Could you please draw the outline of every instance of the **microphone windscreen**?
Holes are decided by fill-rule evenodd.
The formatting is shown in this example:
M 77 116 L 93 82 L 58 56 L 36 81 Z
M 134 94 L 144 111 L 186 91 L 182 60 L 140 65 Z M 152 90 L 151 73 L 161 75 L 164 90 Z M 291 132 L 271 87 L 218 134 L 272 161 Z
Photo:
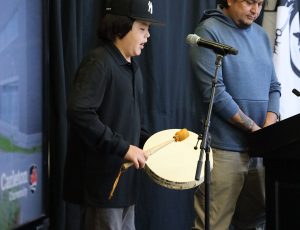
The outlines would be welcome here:
M 197 46 L 198 39 L 200 38 L 198 35 L 194 34 L 189 34 L 186 38 L 187 45 L 188 44 L 193 46 Z

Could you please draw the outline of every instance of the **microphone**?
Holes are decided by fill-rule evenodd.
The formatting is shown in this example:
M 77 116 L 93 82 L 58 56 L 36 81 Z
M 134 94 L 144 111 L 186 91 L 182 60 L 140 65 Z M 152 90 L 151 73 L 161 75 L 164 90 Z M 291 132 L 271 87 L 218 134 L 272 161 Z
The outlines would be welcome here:
M 198 46 L 208 48 L 214 50 L 216 53 L 224 55 L 229 54 L 235 55 L 238 54 L 238 50 L 230 46 L 216 42 L 209 40 L 204 39 L 195 34 L 189 34 L 186 39 L 186 42 L 191 45 L 194 46 Z
M 295 88 L 291 91 L 298 97 L 300 96 L 300 92 L 296 89 Z

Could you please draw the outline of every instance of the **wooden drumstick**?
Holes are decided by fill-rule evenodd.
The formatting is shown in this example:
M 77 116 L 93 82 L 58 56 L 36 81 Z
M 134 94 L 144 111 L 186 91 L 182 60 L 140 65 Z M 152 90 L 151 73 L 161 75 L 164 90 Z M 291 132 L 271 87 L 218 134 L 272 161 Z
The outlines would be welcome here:
M 158 145 L 153 147 L 148 150 L 146 150 L 146 153 L 150 156 L 169 144 L 175 141 L 175 142 L 179 142 L 185 140 L 189 135 L 188 129 L 184 128 L 175 133 L 175 134 L 172 139 L 166 141 Z M 124 162 L 121 167 L 118 175 L 113 185 L 112 191 L 111 192 L 109 196 L 109 199 L 111 199 L 113 195 L 115 189 L 118 183 L 120 177 L 122 173 L 126 171 L 127 169 L 133 165 L 133 163 L 131 162 Z
M 166 141 L 162 143 L 147 150 L 146 149 L 146 153 L 150 156 L 169 144 L 175 141 L 175 142 L 179 142 L 184 140 L 185 139 L 189 136 L 189 134 L 188 130 L 184 128 L 177 132 L 175 134 L 172 139 Z M 122 164 L 121 169 L 124 170 L 125 170 L 132 166 L 134 164 L 131 162 L 126 162 Z

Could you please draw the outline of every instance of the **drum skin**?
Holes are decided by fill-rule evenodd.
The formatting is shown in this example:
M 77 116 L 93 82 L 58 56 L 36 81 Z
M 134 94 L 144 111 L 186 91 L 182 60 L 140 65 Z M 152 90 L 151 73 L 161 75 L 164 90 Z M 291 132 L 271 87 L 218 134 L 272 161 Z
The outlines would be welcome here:
M 199 145 L 197 150 L 194 149 L 198 139 L 198 134 L 189 131 L 189 136 L 185 140 L 176 142 L 174 141 L 162 148 L 153 154 L 149 156 L 145 166 L 145 171 L 153 181 L 160 185 L 171 189 L 180 190 L 188 189 L 196 187 L 204 181 L 204 171 L 205 155 L 204 153 L 201 172 L 199 181 L 195 179 L 197 164 L 199 159 L 200 151 Z M 181 129 L 168 129 L 156 133 L 147 140 L 143 148 L 146 151 L 162 143 L 172 139 L 176 132 L 177 132 Z M 213 160 L 212 153 L 210 150 L 210 168 L 213 169 Z

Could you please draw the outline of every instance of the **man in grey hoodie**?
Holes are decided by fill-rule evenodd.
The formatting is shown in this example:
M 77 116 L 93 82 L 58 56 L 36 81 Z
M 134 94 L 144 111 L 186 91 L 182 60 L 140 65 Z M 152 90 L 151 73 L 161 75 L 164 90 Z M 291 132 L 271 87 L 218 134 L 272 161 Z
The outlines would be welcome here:
M 206 10 L 195 31 L 198 36 L 234 47 L 238 50 L 238 56 L 228 55 L 223 58 L 221 69 L 218 71 L 215 95 L 210 125 L 211 145 L 213 153 L 213 169 L 211 173 L 210 196 L 210 225 L 212 230 L 227 230 L 232 223 L 236 229 L 259 229 L 265 223 L 265 202 L 264 169 L 261 159 L 248 157 L 247 134 L 277 122 L 279 115 L 280 84 L 277 79 L 272 60 L 272 53 L 268 37 L 262 27 L 254 23 L 261 11 L 264 0 L 221 0 L 217 10 Z M 206 116 L 211 93 L 212 82 L 215 70 L 216 54 L 213 50 L 202 47 L 192 47 L 190 51 L 190 57 L 194 73 L 193 77 L 195 82 L 195 96 L 197 100 L 199 113 L 204 121 Z M 205 195 L 204 184 L 201 184 L 195 193 L 195 206 L 196 216 L 194 229 L 204 229 L 205 221 Z

